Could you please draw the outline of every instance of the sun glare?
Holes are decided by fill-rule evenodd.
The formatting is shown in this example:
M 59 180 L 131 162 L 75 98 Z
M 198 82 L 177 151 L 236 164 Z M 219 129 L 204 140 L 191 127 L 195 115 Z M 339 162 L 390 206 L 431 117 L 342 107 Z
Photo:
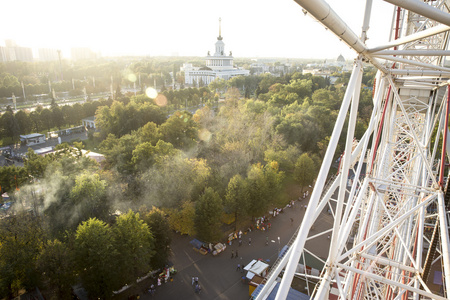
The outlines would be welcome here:
M 146 89 L 146 94 L 149 98 L 154 99 L 158 96 L 158 92 L 154 88 L 150 87 Z
M 162 107 L 167 105 L 167 99 L 164 95 L 160 94 L 159 93 L 155 99 L 155 102 L 157 105 Z
M 136 83 L 137 78 L 135 74 L 129 74 L 127 77 L 129 81 L 134 83 L 135 81 Z

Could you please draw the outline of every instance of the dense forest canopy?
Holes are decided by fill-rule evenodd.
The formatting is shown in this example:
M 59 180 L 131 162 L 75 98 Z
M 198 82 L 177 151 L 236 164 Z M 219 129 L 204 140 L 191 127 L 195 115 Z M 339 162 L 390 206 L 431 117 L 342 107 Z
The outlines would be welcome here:
M 143 93 L 119 95 L 114 99 L 103 99 L 82 104 L 59 106 L 55 103 L 49 108 L 38 107 L 35 111 L 7 111 L 1 115 L 1 137 L 17 141 L 19 134 L 48 131 L 78 125 L 83 117 L 95 115 L 100 131 L 88 135 L 90 140 L 59 145 L 53 154 L 40 156 L 29 150 L 23 166 L 0 166 L 0 184 L 2 191 L 10 193 L 15 202 L 10 217 L 0 219 L 0 293 L 2 297 L 14 295 L 22 288 L 42 287 L 53 291 L 53 299 L 64 297 L 74 282 L 80 280 L 91 296 L 106 297 L 132 279 L 164 265 L 169 255 L 170 231 L 191 235 L 208 242 L 223 240 L 222 224 L 231 218 L 235 230 L 253 218 L 263 215 L 271 208 L 285 205 L 290 201 L 285 190 L 292 182 L 302 186 L 312 184 L 327 146 L 348 80 L 348 73 L 334 73 L 338 80 L 332 85 L 329 78 L 296 72 L 278 76 L 268 74 L 234 78 L 228 81 L 215 80 L 209 86 L 180 89 L 162 89 L 158 97 L 165 97 L 162 103 L 148 97 Z M 90 85 L 94 76 L 96 85 L 103 80 L 108 86 L 112 72 L 119 88 L 128 84 L 127 74 L 141 74 L 141 84 L 153 85 L 152 81 L 165 79 L 178 63 L 147 60 L 130 62 L 120 61 L 103 61 L 97 65 L 87 64 L 70 65 L 65 62 L 62 67 L 63 74 Z M 48 88 L 48 79 L 60 76 L 59 64 L 17 64 L 13 67 L 9 64 L 0 64 L 0 93 L 19 87 L 22 81 L 37 88 Z M 361 137 L 367 125 L 372 107 L 373 70 L 369 69 L 364 74 L 356 136 Z M 93 143 L 99 152 L 106 156 L 102 166 L 83 155 L 81 150 Z M 95 258 L 85 255 L 93 246 L 99 250 Z M 185 107 L 198 107 L 194 114 Z M 58 262 L 62 265 L 59 272 L 54 271 Z M 26 252 L 17 250 L 26 244 Z

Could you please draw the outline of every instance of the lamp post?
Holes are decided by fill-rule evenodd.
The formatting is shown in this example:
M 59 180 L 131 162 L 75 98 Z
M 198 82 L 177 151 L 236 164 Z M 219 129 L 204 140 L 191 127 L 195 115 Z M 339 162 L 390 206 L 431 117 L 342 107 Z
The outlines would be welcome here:
M 60 80 L 63 81 L 62 65 L 61 60 L 61 50 L 57 50 L 59 61 L 60 76 Z
M 280 248 L 281 242 L 280 241 L 280 237 L 278 237 L 278 255 L 280 255 Z
M 16 111 L 16 98 L 13 92 L 12 94 L 12 98 L 14 107 L 14 111 Z
M 24 85 L 23 80 L 21 83 L 23 94 L 24 100 L 26 100 L 26 97 Z

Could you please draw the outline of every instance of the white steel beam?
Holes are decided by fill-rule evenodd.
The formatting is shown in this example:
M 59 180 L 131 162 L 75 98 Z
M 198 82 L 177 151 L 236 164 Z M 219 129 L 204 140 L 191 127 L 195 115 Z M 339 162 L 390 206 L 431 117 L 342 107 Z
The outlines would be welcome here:
M 378 275 L 355 268 L 350 267 L 344 264 L 338 263 L 337 265 L 341 268 L 347 270 L 360 274 L 364 276 L 372 279 L 378 282 L 386 284 L 413 292 L 417 293 L 423 296 L 438 300 L 448 300 L 448 299 L 435 294 L 431 294 L 425 291 L 400 283 L 396 281 L 387 279 Z
M 450 292 L 450 250 L 449 229 L 447 221 L 447 211 L 445 205 L 444 199 L 444 195 L 441 190 L 438 194 L 438 204 L 439 222 L 440 230 L 443 262 L 444 266 L 443 271 L 444 271 L 443 278 L 445 282 L 445 285 L 447 292 Z
M 382 55 L 383 56 L 388 55 L 409 56 L 450 56 L 450 51 L 446 50 L 381 50 L 383 51 L 374 52 L 370 53 L 374 56 L 378 56 Z
M 388 72 L 392 75 L 399 75 L 414 76 L 435 77 L 442 78 L 446 78 L 450 77 L 450 72 L 437 71 L 433 70 L 405 69 L 392 69 Z
M 385 257 L 380 256 L 376 256 L 369 254 L 365 253 L 358 254 L 358 256 L 360 256 L 376 262 L 377 263 L 384 265 L 395 267 L 408 272 L 414 273 L 418 272 L 416 271 L 418 270 L 412 267 L 406 266 L 399 262 L 395 261 L 393 261 Z
M 430 174 L 432 174 L 431 166 L 427 160 L 423 150 L 423 145 L 420 145 L 420 140 L 416 134 L 413 130 L 411 132 L 413 136 L 413 141 L 416 143 L 418 151 L 424 161 L 424 164 Z M 407 116 L 403 103 L 396 89 L 393 89 L 395 97 L 394 98 L 404 115 Z M 409 119 L 406 117 L 405 119 L 407 123 L 410 128 L 414 128 Z M 432 176 L 433 183 L 437 185 L 436 179 Z M 390 80 L 392 85 L 393 85 L 392 79 L 389 77 L 387 78 Z
M 330 166 L 333 160 L 333 156 L 344 124 L 355 86 L 357 86 L 357 79 L 361 77 L 359 75 L 362 71 L 362 63 L 360 59 L 355 63 L 345 96 L 344 97 L 341 108 L 336 121 L 325 156 L 316 181 L 315 187 L 311 195 L 308 207 L 305 213 L 305 216 L 312 214 L 318 203 L 324 187 Z M 295 269 L 300 258 L 307 236 L 312 224 L 312 220 L 309 218 L 305 218 L 302 223 L 297 237 L 292 246 L 293 250 L 289 258 L 289 262 L 286 266 L 286 270 L 280 285 L 276 298 L 278 300 L 286 299 L 295 271 Z
M 352 30 L 348 26 L 336 13 L 330 6 L 328 3 L 322 0 L 316 0 L 312 1 L 308 0 L 293 0 L 298 4 L 304 8 L 307 12 L 324 25 L 331 31 L 357 52 L 360 53 L 364 52 L 367 48 L 366 46 Z
M 393 56 L 387 56 L 375 54 L 371 54 L 375 57 L 392 61 L 399 62 L 405 64 L 416 66 L 432 70 L 437 70 L 445 72 L 450 72 L 450 68 L 442 67 L 431 64 L 424 63 L 412 60 L 405 59 Z
M 437 261 L 442 263 L 445 282 L 445 296 L 449 297 L 450 285 L 450 239 L 448 235 L 448 217 L 445 213 L 443 195 L 439 195 L 436 175 L 439 170 L 436 160 L 439 140 L 443 126 L 442 87 L 450 77 L 450 68 L 444 67 L 443 60 L 450 52 L 447 48 L 450 19 L 447 3 L 442 0 L 431 1 L 407 0 L 384 0 L 396 5 L 391 33 L 396 39 L 384 45 L 380 45 L 370 49 L 364 44 L 369 33 L 369 22 L 372 11 L 372 0 L 366 0 L 361 38 L 357 36 L 324 0 L 293 0 L 359 54 L 357 58 L 323 162 L 302 223 L 295 240 L 281 263 L 272 274 L 257 299 L 264 299 L 284 266 L 285 270 L 276 298 L 277 300 L 286 299 L 299 259 L 307 253 L 318 254 L 305 248 L 306 241 L 319 241 L 330 232 L 332 237 L 328 257 L 312 295 L 313 299 L 326 299 L 330 296 L 331 282 L 338 285 L 331 291 L 341 299 L 380 299 L 384 300 L 403 299 L 419 300 L 419 295 L 439 300 L 445 298 L 429 288 L 420 275 L 423 267 L 422 256 L 423 247 L 431 241 L 424 229 L 432 219 L 438 217 L 441 230 Z M 374 83 L 374 107 L 368 128 L 356 148 L 353 142 L 353 129 L 356 123 L 356 114 L 362 61 L 372 63 L 383 75 L 378 74 Z M 338 175 L 328 183 L 326 193 L 324 188 L 336 148 L 337 140 L 342 139 L 344 120 L 348 117 L 347 140 Z M 333 227 L 312 232 L 312 226 L 321 216 L 326 205 L 330 205 Z M 438 213 L 429 212 L 427 208 L 438 203 Z M 362 164 L 366 164 L 365 179 L 360 178 Z M 350 170 L 355 177 L 348 186 L 347 177 Z M 350 236 L 354 236 L 353 246 L 348 244 Z M 386 50 L 401 46 L 401 50 Z M 308 293 L 312 283 L 308 281 Z M 352 110 L 348 111 L 351 102 Z
M 402 45 L 408 43 L 421 40 L 430 37 L 432 37 L 438 34 L 443 33 L 450 30 L 450 26 L 440 24 L 440 25 L 435 26 L 425 30 L 421 31 L 415 33 L 392 41 L 384 45 L 381 45 L 373 48 L 369 48 L 367 51 L 368 53 L 372 53 Z
M 338 262 L 344 260 L 352 254 L 358 251 L 363 247 L 369 248 L 376 242 L 379 237 L 383 236 L 390 231 L 395 227 L 412 215 L 415 214 L 418 209 L 426 205 L 438 196 L 433 194 L 426 198 L 419 204 L 415 206 L 409 211 L 398 217 L 395 221 L 390 223 L 386 226 L 381 229 L 368 237 L 364 240 L 356 245 L 351 249 L 342 255 L 338 258 Z
M 450 15 L 430 5 L 428 5 L 421 1 L 415 0 L 384 0 L 384 1 L 406 9 L 428 18 L 439 22 L 448 26 L 450 26 Z

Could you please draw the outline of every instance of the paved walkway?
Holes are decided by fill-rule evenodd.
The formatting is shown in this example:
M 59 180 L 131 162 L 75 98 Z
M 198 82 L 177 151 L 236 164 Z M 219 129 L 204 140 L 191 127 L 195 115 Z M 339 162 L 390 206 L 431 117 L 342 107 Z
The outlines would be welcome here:
M 280 250 L 290 239 L 302 220 L 305 212 L 304 205 L 308 200 L 296 201 L 295 206 L 286 209 L 276 217 L 271 219 L 272 228 L 268 231 L 255 230 L 243 236 L 242 247 L 234 240 L 232 245 L 227 247 L 225 251 L 214 257 L 210 254 L 202 255 L 194 251 L 189 243 L 192 238 L 185 236 L 174 236 L 171 248 L 173 252 L 171 259 L 178 272 L 174 277 L 173 282 L 169 282 L 158 287 L 153 298 L 170 300 L 191 299 L 228 299 L 239 300 L 249 299 L 249 287 L 240 280 L 245 273 L 236 272 L 237 264 L 245 266 L 254 259 L 270 260 L 270 264 L 274 263 Z M 193 277 L 198 277 L 203 292 L 199 295 L 194 292 L 194 288 L 191 284 Z M 231 259 L 231 250 L 238 251 L 239 257 Z M 149 294 L 140 297 L 142 299 L 148 299 L 152 298 Z M 269 245 L 265 246 L 266 236 L 270 239 Z M 251 246 L 247 241 L 251 237 Z M 280 236 L 280 243 L 277 242 Z

